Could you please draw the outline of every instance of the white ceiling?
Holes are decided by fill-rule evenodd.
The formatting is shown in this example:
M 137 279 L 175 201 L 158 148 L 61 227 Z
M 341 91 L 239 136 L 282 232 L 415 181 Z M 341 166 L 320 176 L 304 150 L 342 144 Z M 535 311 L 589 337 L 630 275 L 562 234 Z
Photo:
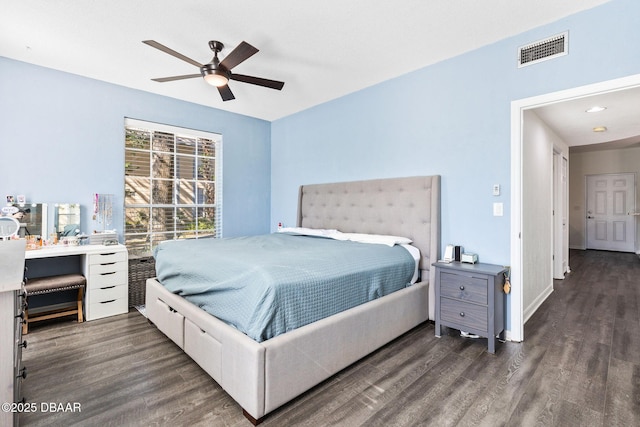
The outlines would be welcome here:
M 579 98 L 538 108 L 534 110 L 543 121 L 551 128 L 572 148 L 572 152 L 620 148 L 626 148 L 640 145 L 640 88 L 636 88 L 614 91 L 586 97 Z M 599 106 L 607 108 L 599 112 L 587 112 L 592 106 Z M 593 132 L 595 127 L 606 127 L 606 132 Z
M 0 56 L 6 57 L 96 79 L 267 120 L 274 120 L 553 21 L 574 13 L 605 3 L 610 0 L 492 0 L 474 1 L 452 0 L 326 0 L 318 3 L 295 0 L 134 0 L 87 1 L 57 0 L 0 0 Z M 207 42 L 217 39 L 226 45 L 222 57 L 244 40 L 258 48 L 260 52 L 235 68 L 234 72 L 285 81 L 284 89 L 279 91 L 232 81 L 230 87 L 236 96 L 235 100 L 223 102 L 215 89 L 199 78 L 163 83 L 153 82 L 151 78 L 198 73 L 196 67 L 141 43 L 147 39 L 155 40 L 199 62 L 207 63 L 213 58 Z
M 610 0 L 489 0 L 480 1 L 395 0 L 327 0 L 313 3 L 296 0 L 226 0 L 113 0 L 109 1 L 37 0 L 18 1 L 0 0 L 0 55 L 9 58 L 266 120 L 274 120 L 556 20 L 568 15 L 605 3 Z M 640 145 L 640 88 L 588 97 L 538 108 L 536 113 L 576 151 Z M 199 73 L 196 67 L 141 43 L 148 39 L 155 40 L 201 63 L 209 62 L 213 58 L 207 42 L 214 39 L 226 44 L 221 59 L 244 39 L 261 51 L 235 68 L 233 72 L 284 81 L 286 86 L 280 91 L 232 81 L 230 87 L 236 96 L 235 100 L 223 102 L 216 90 L 199 78 L 163 83 L 153 82 L 150 78 Z M 588 114 L 584 110 L 595 104 L 607 106 L 604 112 Z M 607 126 L 607 133 L 592 132 L 594 126 Z

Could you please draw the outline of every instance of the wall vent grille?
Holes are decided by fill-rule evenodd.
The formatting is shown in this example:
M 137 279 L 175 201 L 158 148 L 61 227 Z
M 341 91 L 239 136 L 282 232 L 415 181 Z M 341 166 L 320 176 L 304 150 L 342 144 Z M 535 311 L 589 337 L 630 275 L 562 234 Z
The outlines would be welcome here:
M 564 32 L 564 33 L 520 47 L 518 51 L 518 67 L 523 67 L 558 57 L 563 56 L 568 54 L 568 32 Z

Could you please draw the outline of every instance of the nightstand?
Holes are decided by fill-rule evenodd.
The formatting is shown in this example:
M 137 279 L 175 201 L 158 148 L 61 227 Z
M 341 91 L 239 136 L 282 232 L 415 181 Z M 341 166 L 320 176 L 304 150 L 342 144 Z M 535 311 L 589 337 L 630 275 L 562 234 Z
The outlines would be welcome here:
M 488 353 L 495 353 L 496 334 L 504 339 L 504 322 L 505 308 L 503 287 L 505 276 L 506 268 L 501 266 L 481 263 L 471 264 L 456 262 L 447 263 L 437 262 L 433 264 L 436 270 L 435 291 L 435 332 L 437 337 L 441 336 L 443 326 L 449 327 L 488 338 Z

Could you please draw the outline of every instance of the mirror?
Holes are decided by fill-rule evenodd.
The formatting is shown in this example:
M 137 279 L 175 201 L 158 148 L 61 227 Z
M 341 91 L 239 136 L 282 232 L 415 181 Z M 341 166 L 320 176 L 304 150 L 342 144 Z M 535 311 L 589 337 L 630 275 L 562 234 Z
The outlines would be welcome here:
M 14 205 L 10 208 L 13 212 L 9 215 L 18 221 L 20 225 L 19 236 L 24 237 L 28 235 L 39 236 L 47 236 L 47 204 L 35 203 L 30 204 L 24 204 Z
M 8 239 L 12 237 L 17 235 L 20 228 L 20 224 L 17 219 L 10 216 L 2 216 L 0 219 L 0 240 Z
M 62 237 L 79 235 L 81 231 L 81 223 L 80 204 L 56 203 L 54 206 L 54 229 L 59 240 Z

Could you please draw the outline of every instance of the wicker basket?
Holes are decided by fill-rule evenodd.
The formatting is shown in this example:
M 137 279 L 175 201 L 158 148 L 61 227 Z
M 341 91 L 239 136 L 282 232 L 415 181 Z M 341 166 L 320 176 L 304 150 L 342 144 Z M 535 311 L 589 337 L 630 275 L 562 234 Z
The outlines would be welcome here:
M 155 259 L 151 256 L 134 256 L 129 257 L 128 279 L 129 283 L 128 293 L 129 307 L 139 306 L 145 304 L 146 288 L 146 279 L 156 277 L 155 268 Z

